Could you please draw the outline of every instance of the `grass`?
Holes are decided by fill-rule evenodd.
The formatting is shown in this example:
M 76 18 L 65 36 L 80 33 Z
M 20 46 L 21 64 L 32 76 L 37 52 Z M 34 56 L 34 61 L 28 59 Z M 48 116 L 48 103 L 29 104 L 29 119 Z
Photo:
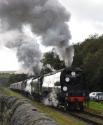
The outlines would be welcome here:
M 90 101 L 89 106 L 89 108 L 88 109 L 93 111 L 97 113 L 103 113 L 103 101 L 102 103 L 93 101 Z
M 86 125 L 84 122 L 80 121 L 77 119 L 73 118 L 73 117 L 62 113 L 57 111 L 54 109 L 46 106 L 40 103 L 34 101 L 30 101 L 32 104 L 33 105 L 41 112 L 45 113 L 46 114 L 50 117 L 54 119 L 58 124 L 59 125 L 70 125 L 68 124 L 73 125 Z M 0 88 L 0 90 L 3 94 L 4 93 L 9 96 L 15 96 L 19 98 L 26 98 L 21 95 L 6 88 Z
M 23 98 L 24 97 L 20 94 L 12 91 L 8 88 L 2 87 L 0 87 L 0 92 L 3 94 L 10 96 L 15 96 L 19 98 Z
M 34 102 L 33 101 L 34 106 L 35 106 L 40 110 L 38 111 L 43 112 L 47 114 L 54 119 L 56 120 L 54 121 L 58 121 L 56 122 L 60 124 L 58 125 L 70 125 L 68 124 L 73 125 L 86 125 L 84 123 L 78 120 L 73 118 L 73 117 L 62 113 L 57 111 L 54 109 L 46 106 L 40 103 Z

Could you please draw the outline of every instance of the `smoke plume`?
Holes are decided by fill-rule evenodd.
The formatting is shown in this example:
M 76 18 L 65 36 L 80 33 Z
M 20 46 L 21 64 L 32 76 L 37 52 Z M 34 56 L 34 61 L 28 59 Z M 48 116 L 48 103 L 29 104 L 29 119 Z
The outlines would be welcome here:
M 70 14 L 66 10 L 59 2 L 58 0 L 0 0 L 0 17 L 1 21 L 3 24 L 4 28 L 2 27 L 5 30 L 17 30 L 21 32 L 22 32 L 24 24 L 25 25 L 30 25 L 32 32 L 37 36 L 41 36 L 42 40 L 42 44 L 48 47 L 48 46 L 52 46 L 55 47 L 60 55 L 61 59 L 67 60 L 65 62 L 68 60 L 72 60 L 71 52 L 71 50 L 73 54 L 73 49 L 69 48 L 69 41 L 71 37 L 71 36 L 67 23 L 68 22 L 70 18 Z M 20 40 L 17 44 L 17 41 L 14 45 L 16 49 L 17 47 L 17 56 L 19 61 L 24 63 L 23 64 L 23 65 L 25 68 L 31 65 L 31 60 L 32 61 L 37 64 L 35 66 L 38 64 L 38 60 L 37 58 L 39 54 L 37 54 L 37 49 L 35 43 L 36 42 L 23 42 L 23 40 L 25 41 L 25 39 L 24 38 L 21 43 Z M 71 62 L 72 61 L 68 61 L 68 66 L 70 66 Z M 27 57 L 27 56 L 29 56 L 28 60 Z M 30 67 L 30 68 L 31 69 L 33 66 Z M 34 49 L 33 46 L 33 44 L 34 45 Z M 30 62 L 30 65 L 27 64 L 29 64 Z M 37 59 L 37 63 L 36 61 Z
M 31 74 L 35 73 L 36 76 L 38 74 L 40 70 L 40 66 L 41 52 L 39 48 L 39 45 L 34 41 L 35 40 L 31 38 L 24 35 L 21 35 L 21 34 L 15 39 L 13 40 L 15 41 L 10 41 L 6 43 L 6 47 L 13 49 L 16 49 L 17 53 L 18 61 L 21 62 L 22 66 L 24 71 Z

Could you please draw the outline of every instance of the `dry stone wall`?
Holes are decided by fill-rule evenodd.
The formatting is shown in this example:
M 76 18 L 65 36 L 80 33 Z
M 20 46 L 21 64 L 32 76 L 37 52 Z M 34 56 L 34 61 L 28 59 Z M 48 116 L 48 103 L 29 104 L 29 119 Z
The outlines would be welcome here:
M 5 96 L 1 95 L 0 98 L 0 125 L 3 125 L 1 124 L 6 125 L 57 125 L 56 122 L 44 114 L 39 112 L 38 111 L 35 107 L 31 105 L 29 101 L 24 99 L 19 99 L 16 97 L 9 96 Z

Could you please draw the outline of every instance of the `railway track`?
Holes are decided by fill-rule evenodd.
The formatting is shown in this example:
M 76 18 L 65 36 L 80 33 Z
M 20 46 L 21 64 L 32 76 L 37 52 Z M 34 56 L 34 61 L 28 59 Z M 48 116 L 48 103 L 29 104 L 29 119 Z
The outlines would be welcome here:
M 68 113 L 74 117 L 78 118 L 83 121 L 89 124 L 94 125 L 103 125 L 103 116 L 98 116 L 100 115 L 93 114 L 89 112 L 70 112 Z
M 103 125 L 103 116 L 95 114 L 96 113 L 93 113 L 85 111 L 84 112 L 76 111 L 70 112 L 72 111 L 65 112 L 62 108 L 62 110 L 52 107 L 54 109 L 58 111 L 63 113 L 63 114 L 68 116 L 69 115 L 73 117 L 81 120 L 82 121 L 83 121 L 88 125 Z
M 103 120 L 103 115 L 99 115 L 91 112 L 85 111 L 84 113 L 95 117 L 99 118 Z

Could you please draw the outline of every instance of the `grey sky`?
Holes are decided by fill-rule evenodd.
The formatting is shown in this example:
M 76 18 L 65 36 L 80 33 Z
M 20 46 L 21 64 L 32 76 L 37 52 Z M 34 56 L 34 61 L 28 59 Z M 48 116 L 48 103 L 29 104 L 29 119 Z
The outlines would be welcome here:
M 96 34 L 94 33 L 102 34 L 103 30 L 103 1 L 101 0 L 61 0 L 69 11 L 70 11 L 71 15 L 71 17 L 70 24 L 69 22 L 72 37 L 72 41 L 73 43 L 82 41 L 86 38 L 91 34 Z
M 71 14 L 70 22 L 68 24 L 70 28 L 71 36 L 72 36 L 71 43 L 75 43 L 83 41 L 86 38 L 90 35 L 95 33 L 99 34 L 99 35 L 103 33 L 103 4 L 103 0 L 60 0 L 66 8 Z M 1 62 L 3 63 L 0 63 L 0 70 L 10 70 L 10 66 L 12 70 L 18 69 L 17 60 L 15 56 L 14 57 L 14 52 L 13 55 L 11 50 L 3 49 L 3 47 L 0 51 L 0 57 L 2 61 Z M 2 34 L 0 34 L 0 41 L 4 40 L 2 39 L 7 39 L 6 36 L 8 37 L 8 32 L 6 35 Z M 11 59 L 12 57 L 13 65 L 11 62 L 10 63 L 8 57 L 9 58 Z M 10 65 L 6 65 L 7 59 L 8 59 L 8 64 Z M 7 56 L 8 58 L 4 58 Z M 5 57 L 3 56 L 4 54 L 5 56 Z M 9 36 L 10 37 L 13 35 Z M 43 49 L 45 49 L 44 47 Z

